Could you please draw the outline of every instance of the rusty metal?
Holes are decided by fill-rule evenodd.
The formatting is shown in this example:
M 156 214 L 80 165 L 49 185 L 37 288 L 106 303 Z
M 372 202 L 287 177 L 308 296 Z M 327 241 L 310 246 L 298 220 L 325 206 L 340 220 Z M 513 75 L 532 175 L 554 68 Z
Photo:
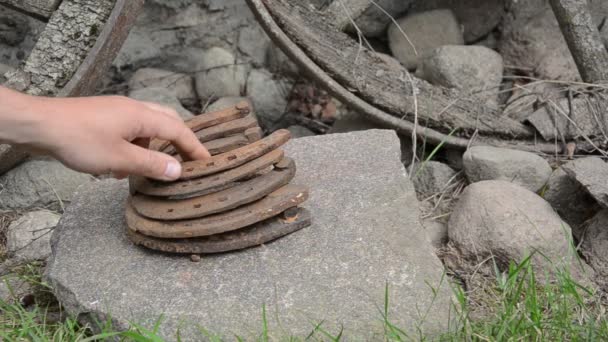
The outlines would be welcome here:
M 174 220 L 198 218 L 227 211 L 258 200 L 289 183 L 295 175 L 296 169 L 294 161 L 289 158 L 284 158 L 287 167 L 279 168 L 260 176 L 256 177 L 225 190 L 193 198 L 178 200 L 170 200 L 163 198 L 140 195 L 132 196 L 131 204 L 138 214 L 152 219 L 163 220 Z
M 234 231 L 201 238 L 179 239 L 161 239 L 148 236 L 129 230 L 127 235 L 134 243 L 150 249 L 171 253 L 192 254 L 203 254 L 227 252 L 255 246 L 267 243 L 306 227 L 310 225 L 312 221 L 310 211 L 300 208 L 297 215 L 297 219 L 292 222 L 285 222 L 278 217 L 272 218 L 249 227 Z
M 182 163 L 182 174 L 179 179 L 182 180 L 188 180 L 220 172 L 226 170 L 234 168 L 257 158 L 268 153 L 273 150 L 277 149 L 288 141 L 290 137 L 290 132 L 284 128 L 275 132 L 261 140 L 229 152 L 217 155 L 205 160 L 190 161 Z
M 245 117 L 251 112 L 251 104 L 247 101 L 241 101 L 234 106 L 224 109 L 218 111 L 201 114 L 185 122 L 186 124 L 192 131 L 197 132 L 202 129 L 218 125 Z M 166 148 L 171 143 L 167 141 L 159 139 L 153 139 L 150 145 L 150 149 L 160 151 Z
M 250 114 L 245 117 L 216 125 L 196 131 L 195 134 L 200 142 L 204 143 L 210 141 L 236 134 L 243 133 L 248 129 L 257 127 L 258 123 L 254 115 Z M 166 153 L 171 154 L 176 152 L 175 148 L 171 145 L 167 145 L 162 151 Z
M 154 181 L 141 177 L 130 177 L 130 184 L 132 191 L 151 196 L 171 197 L 178 198 L 184 198 L 203 195 L 223 190 L 236 185 L 238 181 L 254 176 L 258 173 L 279 162 L 283 159 L 284 155 L 283 150 L 277 149 L 263 156 L 238 167 L 219 174 L 191 180 L 175 182 L 164 182 Z
M 263 135 L 263 130 L 259 127 L 248 128 L 244 133 L 245 137 L 247 138 L 250 143 L 252 143 L 262 139 Z
M 129 229 L 148 236 L 163 238 L 190 238 L 218 234 L 242 228 L 278 215 L 288 209 L 300 205 L 308 198 L 308 191 L 304 186 L 288 185 L 277 190 L 260 200 L 227 212 L 196 219 L 169 221 L 158 221 L 149 219 L 139 215 L 133 207 L 131 200 L 128 201 L 126 212 L 126 219 Z

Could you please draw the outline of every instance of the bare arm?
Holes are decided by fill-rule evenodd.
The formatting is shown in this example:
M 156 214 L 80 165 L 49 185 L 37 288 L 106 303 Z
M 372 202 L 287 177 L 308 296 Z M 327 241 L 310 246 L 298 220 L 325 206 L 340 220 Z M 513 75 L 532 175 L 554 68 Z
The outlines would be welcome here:
M 203 159 L 209 157 L 209 153 L 173 110 L 159 105 L 117 96 L 74 98 L 56 98 L 34 97 L 0 87 L 0 142 L 22 145 L 50 154 L 72 169 L 93 174 L 113 173 L 121 178 L 129 174 L 136 174 L 163 180 L 175 180 L 181 173 L 181 165 L 175 158 L 159 152 L 148 150 L 143 142 L 150 138 L 157 138 L 172 141 L 180 151 L 192 159 Z

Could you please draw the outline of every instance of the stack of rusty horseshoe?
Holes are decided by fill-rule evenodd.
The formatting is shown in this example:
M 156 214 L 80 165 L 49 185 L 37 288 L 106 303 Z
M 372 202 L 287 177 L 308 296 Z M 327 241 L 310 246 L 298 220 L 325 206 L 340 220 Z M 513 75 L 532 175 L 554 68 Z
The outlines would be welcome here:
M 288 130 L 278 130 L 265 138 L 252 111 L 251 103 L 243 101 L 230 108 L 200 115 L 190 120 L 187 124 L 211 153 L 211 159 L 192 161 L 182 161 L 182 175 L 177 181 L 169 182 L 156 181 L 141 177 L 129 177 L 130 194 L 126 206 L 127 235 L 135 244 L 156 250 L 173 253 L 202 254 L 232 251 L 262 244 L 299 230 L 311 224 L 311 216 L 307 209 L 297 207 L 308 199 L 309 191 L 303 186 L 289 184 L 296 174 L 296 163 L 286 155 L 280 147 L 291 138 Z M 150 143 L 150 148 L 180 157 L 178 151 L 167 141 L 155 140 Z

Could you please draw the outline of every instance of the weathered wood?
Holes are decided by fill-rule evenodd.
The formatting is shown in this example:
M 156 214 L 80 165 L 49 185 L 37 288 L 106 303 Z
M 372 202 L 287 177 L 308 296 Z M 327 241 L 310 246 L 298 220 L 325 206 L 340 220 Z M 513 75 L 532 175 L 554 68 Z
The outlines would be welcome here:
M 223 190 L 236 185 L 238 181 L 251 177 L 273 165 L 281 161 L 285 153 L 281 150 L 274 150 L 267 154 L 250 162 L 220 174 L 192 180 L 188 181 L 172 182 L 162 182 L 150 180 L 144 177 L 134 176 L 129 176 L 131 193 L 139 192 L 146 195 L 155 196 L 179 198 L 185 198 L 203 195 Z
M 147 236 L 162 238 L 188 238 L 213 235 L 235 230 L 257 223 L 278 215 L 288 209 L 300 205 L 308 198 L 308 190 L 304 187 L 293 185 L 287 185 L 275 191 L 259 201 L 243 206 L 231 211 L 196 219 L 172 221 L 155 221 L 138 215 L 131 203 L 127 204 L 125 217 L 129 229 Z
M 234 168 L 264 155 L 278 148 L 287 142 L 290 138 L 290 132 L 284 128 L 275 132 L 263 139 L 248 145 L 229 152 L 214 156 L 208 159 L 203 160 L 189 161 L 182 163 L 182 173 L 179 180 L 187 180 L 197 178 Z
M 198 218 L 227 211 L 258 200 L 289 183 L 295 175 L 296 169 L 294 161 L 285 157 L 287 167 L 280 168 L 243 182 L 231 188 L 214 193 L 194 198 L 177 200 L 141 195 L 132 196 L 131 204 L 139 214 L 152 219 L 161 220 L 176 220 Z
M 62 0 L 0 0 L 0 5 L 5 4 L 19 9 L 27 13 L 46 18 L 49 18 L 58 7 Z
M 433 86 L 426 82 L 412 77 L 416 92 L 418 107 L 414 109 L 414 94 L 405 68 L 397 70 L 382 60 L 373 52 L 360 45 L 348 35 L 337 31 L 321 13 L 299 1 L 285 0 L 266 0 L 266 7 L 286 34 L 297 44 L 317 63 L 337 81 L 368 102 L 398 117 L 406 118 L 412 121 L 416 112 L 420 120 L 427 123 L 431 127 L 446 131 L 458 128 L 461 133 L 471 135 L 475 132 L 511 138 L 518 137 L 533 137 L 533 130 L 509 118 L 499 116 L 497 112 L 486 107 L 476 99 L 464 97 L 457 91 Z
M 312 222 L 311 213 L 307 210 L 300 207 L 294 220 L 286 221 L 279 217 L 275 217 L 259 223 L 252 226 L 230 232 L 200 238 L 180 239 L 161 239 L 147 236 L 131 230 L 127 230 L 127 234 L 130 240 L 136 244 L 151 249 L 169 253 L 194 254 L 203 254 L 227 252 L 260 245 L 264 244 L 309 226 Z
M 600 34 L 597 27 L 594 23 L 589 10 L 587 0 L 549 0 L 550 3 L 557 19 L 562 32 L 582 78 L 585 82 L 592 83 L 597 83 L 608 82 L 608 52 L 603 44 Z
M 263 132 L 261 128 L 259 127 L 253 127 L 248 129 L 243 133 L 250 143 L 251 143 L 255 142 L 263 138 Z
M 251 113 L 251 106 L 246 100 L 238 103 L 234 106 L 217 111 L 201 114 L 185 122 L 188 127 L 193 131 L 196 132 L 206 128 L 218 125 L 245 117 Z M 166 148 L 170 144 L 167 140 L 155 139 L 150 142 L 150 149 L 160 151 Z
M 333 0 L 324 11 L 325 17 L 332 20 L 329 21 L 340 31 L 343 30 L 356 19 L 364 13 L 369 7 L 373 5 L 370 0 Z

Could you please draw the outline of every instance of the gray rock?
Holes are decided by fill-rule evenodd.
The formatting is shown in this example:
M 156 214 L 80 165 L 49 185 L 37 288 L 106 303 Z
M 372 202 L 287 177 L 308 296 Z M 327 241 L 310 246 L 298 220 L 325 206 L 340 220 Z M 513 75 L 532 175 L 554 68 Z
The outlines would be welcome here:
M 299 73 L 299 68 L 288 56 L 284 54 L 280 48 L 273 44 L 272 44 L 267 48 L 266 59 L 266 65 L 269 71 L 275 74 L 280 74 L 286 76 L 292 77 L 296 77 Z
M 598 157 L 586 157 L 564 165 L 562 167 L 565 172 L 583 186 L 586 190 L 599 204 L 605 208 L 608 208 L 608 164 Z
M 326 134 L 344 133 L 383 128 L 358 113 L 350 111 L 336 120 L 333 125 Z M 401 159 L 403 163 L 407 166 L 411 164 L 413 153 L 411 138 L 412 137 L 400 136 L 400 140 L 402 156 Z
M 608 209 L 604 209 L 595 215 L 586 225 L 580 249 L 586 260 L 596 273 L 595 281 L 604 289 L 608 289 L 608 249 L 606 248 L 608 245 Z
M 197 66 L 195 80 L 197 93 L 202 100 L 229 96 L 240 96 L 244 93 L 247 76 L 247 68 L 245 64 L 240 64 L 232 53 L 220 47 L 213 47 L 205 52 L 201 57 L 200 62 Z
M 296 138 L 298 138 L 310 136 L 314 136 L 316 134 L 309 129 L 305 127 L 297 125 L 292 125 L 287 128 L 291 133 L 291 137 L 295 139 Z
M 420 64 L 420 73 L 417 69 L 417 75 L 433 84 L 451 88 L 461 89 L 472 92 L 482 90 L 493 90 L 497 92 L 502 80 L 503 72 L 503 66 L 502 57 L 496 52 L 488 48 L 480 46 L 463 46 L 449 45 L 437 48 L 431 51 L 429 55 L 423 58 Z
M 397 136 L 391 131 L 372 130 L 364 132 L 310 137 L 294 140 L 286 145 L 286 153 L 298 162 L 298 171 L 294 183 L 308 185 L 311 191 L 311 198 L 304 206 L 314 214 L 313 226 L 266 245 L 237 252 L 203 257 L 200 263 L 192 263 L 189 258 L 150 252 L 130 243 L 125 236 L 124 201 L 128 193 L 127 182 L 106 181 L 81 189 L 78 198 L 66 212 L 52 239 L 53 255 L 48 265 L 46 276 L 64 307 L 71 314 L 84 313 L 83 318 L 105 318 L 110 313 L 116 328 L 127 328 L 128 322 L 151 324 L 162 314 L 164 319 L 159 335 L 173 340 L 179 326 L 182 340 L 203 340 L 198 326 L 227 339 L 237 335 L 246 340 L 257 339 L 263 328 L 262 311 L 264 305 L 271 337 L 278 340 L 291 335 L 305 338 L 321 320 L 325 330 L 337 335 L 343 326 L 345 340 L 375 340 L 384 336 L 384 326 L 377 310 L 383 307 L 386 284 L 390 294 L 389 316 L 392 323 L 409 332 L 416 333 L 420 315 L 428 317 L 420 328 L 428 335 L 444 332 L 450 322 L 451 294 L 446 282 L 440 286 L 443 268 L 418 222 L 417 202 L 413 189 L 399 160 L 400 153 Z
M 122 46 L 117 56 L 113 62 L 113 66 L 119 69 L 125 68 L 130 66 L 136 68 L 148 64 L 148 62 L 162 55 L 161 50 L 164 46 L 160 44 L 150 35 L 146 34 L 145 30 L 133 28 L 130 32 Z
M 452 10 L 456 17 L 463 27 L 464 39 L 466 43 L 471 43 L 475 42 L 489 33 L 500 23 L 505 13 L 504 0 L 426 0 L 424 1 L 415 1 L 409 12 L 426 11 L 436 9 L 447 8 Z
M 6 246 L 10 257 L 25 261 L 44 260 L 51 254 L 51 248 L 50 244 L 51 234 L 58 222 L 61 216 L 53 212 L 45 210 L 30 212 L 25 214 L 17 220 L 11 223 L 7 232 L 7 242 Z
M 266 55 L 269 48 L 272 44 L 270 39 L 259 25 L 255 24 L 253 25 L 244 26 L 240 31 L 238 38 L 238 48 L 240 52 L 251 58 L 256 66 L 262 66 L 266 59 Z
M 7 73 L 15 70 L 15 68 L 6 64 L 0 63 L 0 84 L 4 83 L 6 80 L 5 76 L 3 75 L 7 74 Z
M 378 6 L 372 5 L 370 1 L 370 6 L 360 17 L 355 20 L 355 23 L 364 35 L 368 37 L 378 37 L 384 34 L 388 26 L 391 22 L 391 17 L 398 17 L 404 13 L 410 6 L 413 0 L 380 0 L 375 1 Z M 351 32 L 356 32 L 353 26 L 346 29 Z
M 280 120 L 286 109 L 287 103 L 287 98 L 294 82 L 286 78 L 277 78 L 267 71 L 262 69 L 255 69 L 251 71 L 247 80 L 247 96 L 252 99 L 256 112 L 261 124 L 267 128 L 271 127 L 279 120 Z
M 54 210 L 59 209 L 70 202 L 74 191 L 82 184 L 90 182 L 93 178 L 89 175 L 71 170 L 54 160 L 44 158 L 28 160 L 0 177 L 0 187 L 1 191 L 0 202 L 0 210 L 9 210 L 39 208 L 48 208 Z
M 250 103 L 250 99 L 246 97 L 222 97 L 213 102 L 205 108 L 203 103 L 204 113 L 212 112 L 224 109 L 232 106 L 242 101 L 249 101 Z
M 438 249 L 444 247 L 448 241 L 448 226 L 446 223 L 436 220 L 430 219 L 426 219 L 421 222 L 424 229 L 427 237 L 433 246 Z
M 571 177 L 560 167 L 554 171 L 550 177 L 542 194 L 542 197 L 547 200 L 564 221 L 568 223 L 572 228 L 574 236 L 579 240 L 581 236 L 580 225 L 595 214 L 600 208 L 594 199 L 587 192 L 584 187 Z M 569 163 L 576 163 L 575 160 Z
M 552 169 L 546 160 L 535 154 L 528 152 L 488 146 L 473 146 L 467 150 L 463 156 L 463 164 L 465 173 L 469 181 L 473 183 L 485 180 L 502 180 L 514 183 L 522 186 L 534 192 L 538 192 L 546 183 L 552 173 Z
M 173 109 L 179 114 L 182 119 L 187 120 L 195 116 L 191 112 L 184 108 L 172 90 L 165 88 L 155 87 L 150 88 L 143 88 L 131 91 L 129 94 L 129 97 L 137 100 L 142 101 L 152 102 L 163 105 L 169 107 Z
M 457 172 L 447 165 L 436 161 L 427 161 L 421 163 L 414 168 L 414 173 L 411 178 L 412 178 L 416 191 L 426 197 L 428 197 L 441 192 L 448 186 L 455 183 L 457 180 Z
M 0 278 L 0 301 L 3 301 L 5 303 L 14 303 L 19 301 L 23 296 L 32 292 L 32 285 L 20 277 L 13 274 L 9 274 Z
M 10 170 L 21 162 L 27 157 L 27 153 L 24 151 L 19 149 L 13 148 L 9 145 L 5 144 L 0 144 L 0 176 Z
M 419 60 L 438 47 L 446 45 L 463 45 L 464 43 L 460 26 L 452 11 L 448 10 L 435 10 L 433 11 L 423 12 L 406 16 L 397 20 L 399 27 L 394 24 L 391 24 L 388 31 L 389 46 L 394 56 L 409 69 L 416 69 L 419 64 Z M 407 36 L 415 48 L 415 50 L 400 30 L 399 26 Z
M 145 88 L 165 88 L 173 93 L 177 99 L 183 102 L 193 103 L 198 99 L 194 87 L 194 82 L 192 77 L 188 75 L 171 71 L 153 68 L 142 68 L 135 72 L 129 81 L 129 88 L 131 91 Z
M 570 227 L 555 213 L 549 204 L 536 194 L 518 185 L 504 181 L 482 181 L 468 186 L 463 192 L 450 217 L 448 224 L 449 239 L 466 255 L 482 259 L 493 255 L 501 267 L 507 266 L 510 261 L 519 262 L 525 257 L 533 252 L 539 252 L 532 257 L 537 266 L 548 266 L 550 262 L 561 264 L 563 258 L 573 256 L 570 250 L 571 232 Z

